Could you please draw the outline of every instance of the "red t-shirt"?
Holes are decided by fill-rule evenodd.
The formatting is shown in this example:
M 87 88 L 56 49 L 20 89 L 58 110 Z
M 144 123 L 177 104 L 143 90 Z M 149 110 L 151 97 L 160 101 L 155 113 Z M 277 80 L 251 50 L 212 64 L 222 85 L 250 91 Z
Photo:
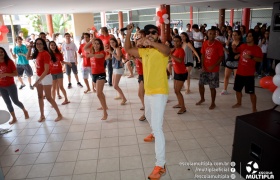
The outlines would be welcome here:
M 219 64 L 212 69 L 214 70 L 208 70 L 208 66 L 209 67 L 213 65 L 219 60 L 221 56 L 224 56 L 223 46 L 219 41 L 215 40 L 214 41 L 213 43 L 210 43 L 208 40 L 204 42 L 201 49 L 201 53 L 204 54 L 204 58 L 203 63 L 206 72 L 219 72 L 219 68 L 220 66 Z
M 103 43 L 104 47 L 104 51 L 105 50 L 110 48 L 110 41 L 111 37 L 109 34 L 108 36 L 100 35 L 101 36 L 97 36 L 97 38 L 101 39 Z
M 127 54 L 124 48 L 121 48 L 121 50 L 123 57 L 125 57 L 127 60 Z
M 246 59 L 242 56 L 247 54 L 255 57 L 262 58 L 263 56 L 262 51 L 260 47 L 256 45 L 250 46 L 246 44 L 243 44 L 237 48 L 237 51 L 240 52 L 240 56 L 238 65 L 237 72 L 235 72 L 239 75 L 246 76 L 254 76 L 255 71 L 255 67 L 256 61 L 252 59 Z
M 173 51 L 172 55 L 178 58 L 182 58 L 182 61 L 180 63 L 176 61 L 172 58 L 172 62 L 174 70 L 175 73 L 178 74 L 184 74 L 188 71 L 187 70 L 185 66 L 184 60 L 185 54 L 185 52 L 183 48 L 176 48 L 174 52 Z
M 79 48 L 78 53 L 83 55 L 83 67 L 91 67 L 90 58 L 87 58 L 86 55 L 87 53 L 84 49 L 84 45 L 85 47 L 86 43 L 82 44 L 81 44 Z M 92 46 L 91 44 L 90 49 Z
M 60 53 L 55 53 L 56 59 L 57 61 L 54 63 L 51 59 L 50 64 L 50 73 L 53 74 L 58 74 L 63 72 L 62 70 L 62 66 L 61 62 L 63 61 L 63 55 Z
M 37 57 L 36 60 L 36 64 L 35 62 L 36 67 L 36 71 L 38 76 L 41 76 L 44 71 L 44 65 L 46 64 L 50 64 L 51 58 L 50 54 L 46 51 L 41 51 L 43 52 L 39 52 Z M 46 74 L 50 74 L 50 69 L 49 72 Z
M 14 73 L 12 72 L 16 71 L 16 67 L 13 61 L 11 60 L 9 60 L 7 65 L 5 62 L 0 63 L 0 74 L 9 73 Z M 15 83 L 13 77 L 7 77 L 9 76 L 1 78 L 0 79 L 0 87 L 7 87 Z
M 143 66 L 141 61 L 137 58 L 136 58 L 135 62 L 138 74 L 141 75 L 143 75 Z
M 92 57 L 90 59 L 91 64 L 92 74 L 98 74 L 105 73 L 105 69 L 104 65 L 105 59 L 106 54 L 105 51 L 101 51 L 93 53 L 96 54 L 104 54 L 104 57 L 100 58 L 96 58 Z

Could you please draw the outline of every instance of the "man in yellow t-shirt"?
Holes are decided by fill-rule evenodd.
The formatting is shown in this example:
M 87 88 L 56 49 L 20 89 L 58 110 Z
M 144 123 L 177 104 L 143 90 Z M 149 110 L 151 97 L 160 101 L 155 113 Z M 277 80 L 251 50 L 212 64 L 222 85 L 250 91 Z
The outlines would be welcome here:
M 166 172 L 165 167 L 165 140 L 163 132 L 163 118 L 169 90 L 167 78 L 166 68 L 168 63 L 168 57 L 170 53 L 170 49 L 163 44 L 159 43 L 159 37 L 158 28 L 153 25 L 146 25 L 144 28 L 146 34 L 146 38 L 142 38 L 137 42 L 142 44 L 144 48 L 131 47 L 130 39 L 132 30 L 134 25 L 130 24 L 127 27 L 127 35 L 125 41 L 125 48 L 126 52 L 135 57 L 141 57 L 143 66 L 144 85 L 145 93 L 144 101 L 145 107 L 145 114 L 148 121 L 153 132 L 144 139 L 145 142 L 151 142 L 155 140 L 156 166 L 148 178 L 151 179 L 159 179 Z

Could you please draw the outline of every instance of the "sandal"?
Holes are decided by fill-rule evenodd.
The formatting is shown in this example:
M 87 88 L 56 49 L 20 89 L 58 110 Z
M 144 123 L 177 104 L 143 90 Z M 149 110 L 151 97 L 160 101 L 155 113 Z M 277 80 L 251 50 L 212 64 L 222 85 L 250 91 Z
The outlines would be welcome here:
M 182 114 L 186 112 L 186 108 L 185 110 L 180 110 L 176 113 L 178 114 Z
M 178 105 L 174 105 L 176 106 L 173 106 L 173 108 L 182 108 Z

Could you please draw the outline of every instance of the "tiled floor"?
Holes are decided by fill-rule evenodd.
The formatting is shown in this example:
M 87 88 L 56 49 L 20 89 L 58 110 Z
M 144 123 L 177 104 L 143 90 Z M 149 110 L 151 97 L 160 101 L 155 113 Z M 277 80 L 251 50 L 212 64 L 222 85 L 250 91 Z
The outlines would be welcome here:
M 109 110 L 109 118 L 105 121 L 100 121 L 102 113 L 97 109 L 100 105 L 95 93 L 83 94 L 84 89 L 75 86 L 67 92 L 71 103 L 64 106 L 58 105 L 64 117 L 62 121 L 55 123 L 54 119 L 56 115 L 54 111 L 45 100 L 45 109 L 46 121 L 38 124 L 39 110 L 35 91 L 30 90 L 26 87 L 19 91 L 19 97 L 24 104 L 30 115 L 30 120 L 25 120 L 21 111 L 14 106 L 19 122 L 12 126 L 5 124 L 0 126 L 0 128 L 9 128 L 13 131 L 0 137 L 0 162 L 6 180 L 11 179 L 70 180 L 82 179 L 97 180 L 145 180 L 153 168 L 155 160 L 154 143 L 144 143 L 143 138 L 150 133 L 150 128 L 147 122 L 141 122 L 137 119 L 142 115 L 140 100 L 137 95 L 138 84 L 136 78 L 122 77 L 120 84 L 129 102 L 124 106 L 120 106 L 120 101 L 114 99 L 116 93 L 112 87 L 105 86 L 105 92 Z M 221 87 L 217 90 L 216 109 L 209 111 L 210 97 L 208 86 L 206 89 L 206 102 L 199 107 L 194 104 L 199 100 L 197 72 L 194 72 L 191 84 L 192 93 L 184 96 L 188 112 L 182 115 L 177 115 L 177 110 L 171 107 L 176 104 L 176 97 L 172 88 L 173 82 L 169 81 L 170 89 L 169 102 L 166 106 L 164 128 L 166 143 L 167 172 L 162 180 L 176 180 L 199 179 L 197 175 L 215 175 L 219 174 L 230 175 L 232 173 L 216 172 L 199 172 L 197 168 L 211 166 L 189 165 L 186 162 L 230 162 L 234 130 L 235 116 L 244 114 L 251 113 L 251 103 L 248 95 L 244 95 L 242 108 L 236 109 L 230 108 L 235 102 L 235 96 L 230 83 L 229 88 L 230 95 L 220 95 L 224 83 L 220 83 Z M 265 110 L 273 107 L 274 105 L 271 99 L 271 93 L 267 90 L 256 88 L 256 92 L 258 99 L 258 110 Z M 0 102 L 1 109 L 7 109 L 1 97 Z M 243 179 L 236 173 L 236 179 Z M 62 104 L 62 100 L 57 100 L 58 104 Z M 220 167 L 216 165 L 212 168 Z

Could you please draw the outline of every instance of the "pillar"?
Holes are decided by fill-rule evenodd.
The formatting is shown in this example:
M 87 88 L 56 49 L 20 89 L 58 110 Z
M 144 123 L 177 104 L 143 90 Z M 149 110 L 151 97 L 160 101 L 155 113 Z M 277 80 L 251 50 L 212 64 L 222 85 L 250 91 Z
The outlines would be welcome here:
M 234 9 L 231 9 L 230 14 L 230 26 L 232 26 L 233 28 L 234 22 Z
M 221 28 L 225 23 L 225 9 L 219 9 L 219 26 L 220 30 Z
M 128 24 L 132 23 L 132 19 L 133 15 L 132 16 L 132 11 L 129 11 L 129 15 L 128 18 L 129 16 Z
M 118 15 L 119 29 L 122 29 L 124 25 L 123 24 L 123 13 L 124 12 L 120 11 L 119 10 Z
M 193 24 L 193 6 L 190 6 L 190 15 L 189 19 L 190 17 L 190 22 L 189 23 L 191 24 L 191 28 Z
M 46 16 L 47 26 L 48 32 L 50 37 L 52 37 L 52 36 L 54 32 L 53 31 L 55 30 L 53 30 L 52 15 L 51 14 L 47 14 Z
M 106 25 L 106 16 L 105 12 L 100 12 L 101 22 L 101 27 L 107 26 Z
M 75 14 L 72 14 L 72 21 L 73 33 L 74 41 L 78 47 L 79 45 L 79 44 L 81 36 L 84 32 L 88 32 L 88 28 L 89 29 L 94 26 L 94 19 L 93 14 L 89 13 L 79 13 Z
M 248 31 L 249 28 L 250 20 L 250 8 L 243 8 L 242 11 L 242 25 L 244 25 Z
M 0 46 L 4 48 L 6 51 L 8 55 L 9 53 L 10 55 L 9 46 L 7 35 L 6 33 L 2 33 L 3 39 L 4 40 L 0 41 Z M 4 22 L 3 16 L 4 15 L 0 14 L 0 24 L 5 25 Z M 10 57 L 11 59 L 12 57 L 13 56 L 9 55 Z

